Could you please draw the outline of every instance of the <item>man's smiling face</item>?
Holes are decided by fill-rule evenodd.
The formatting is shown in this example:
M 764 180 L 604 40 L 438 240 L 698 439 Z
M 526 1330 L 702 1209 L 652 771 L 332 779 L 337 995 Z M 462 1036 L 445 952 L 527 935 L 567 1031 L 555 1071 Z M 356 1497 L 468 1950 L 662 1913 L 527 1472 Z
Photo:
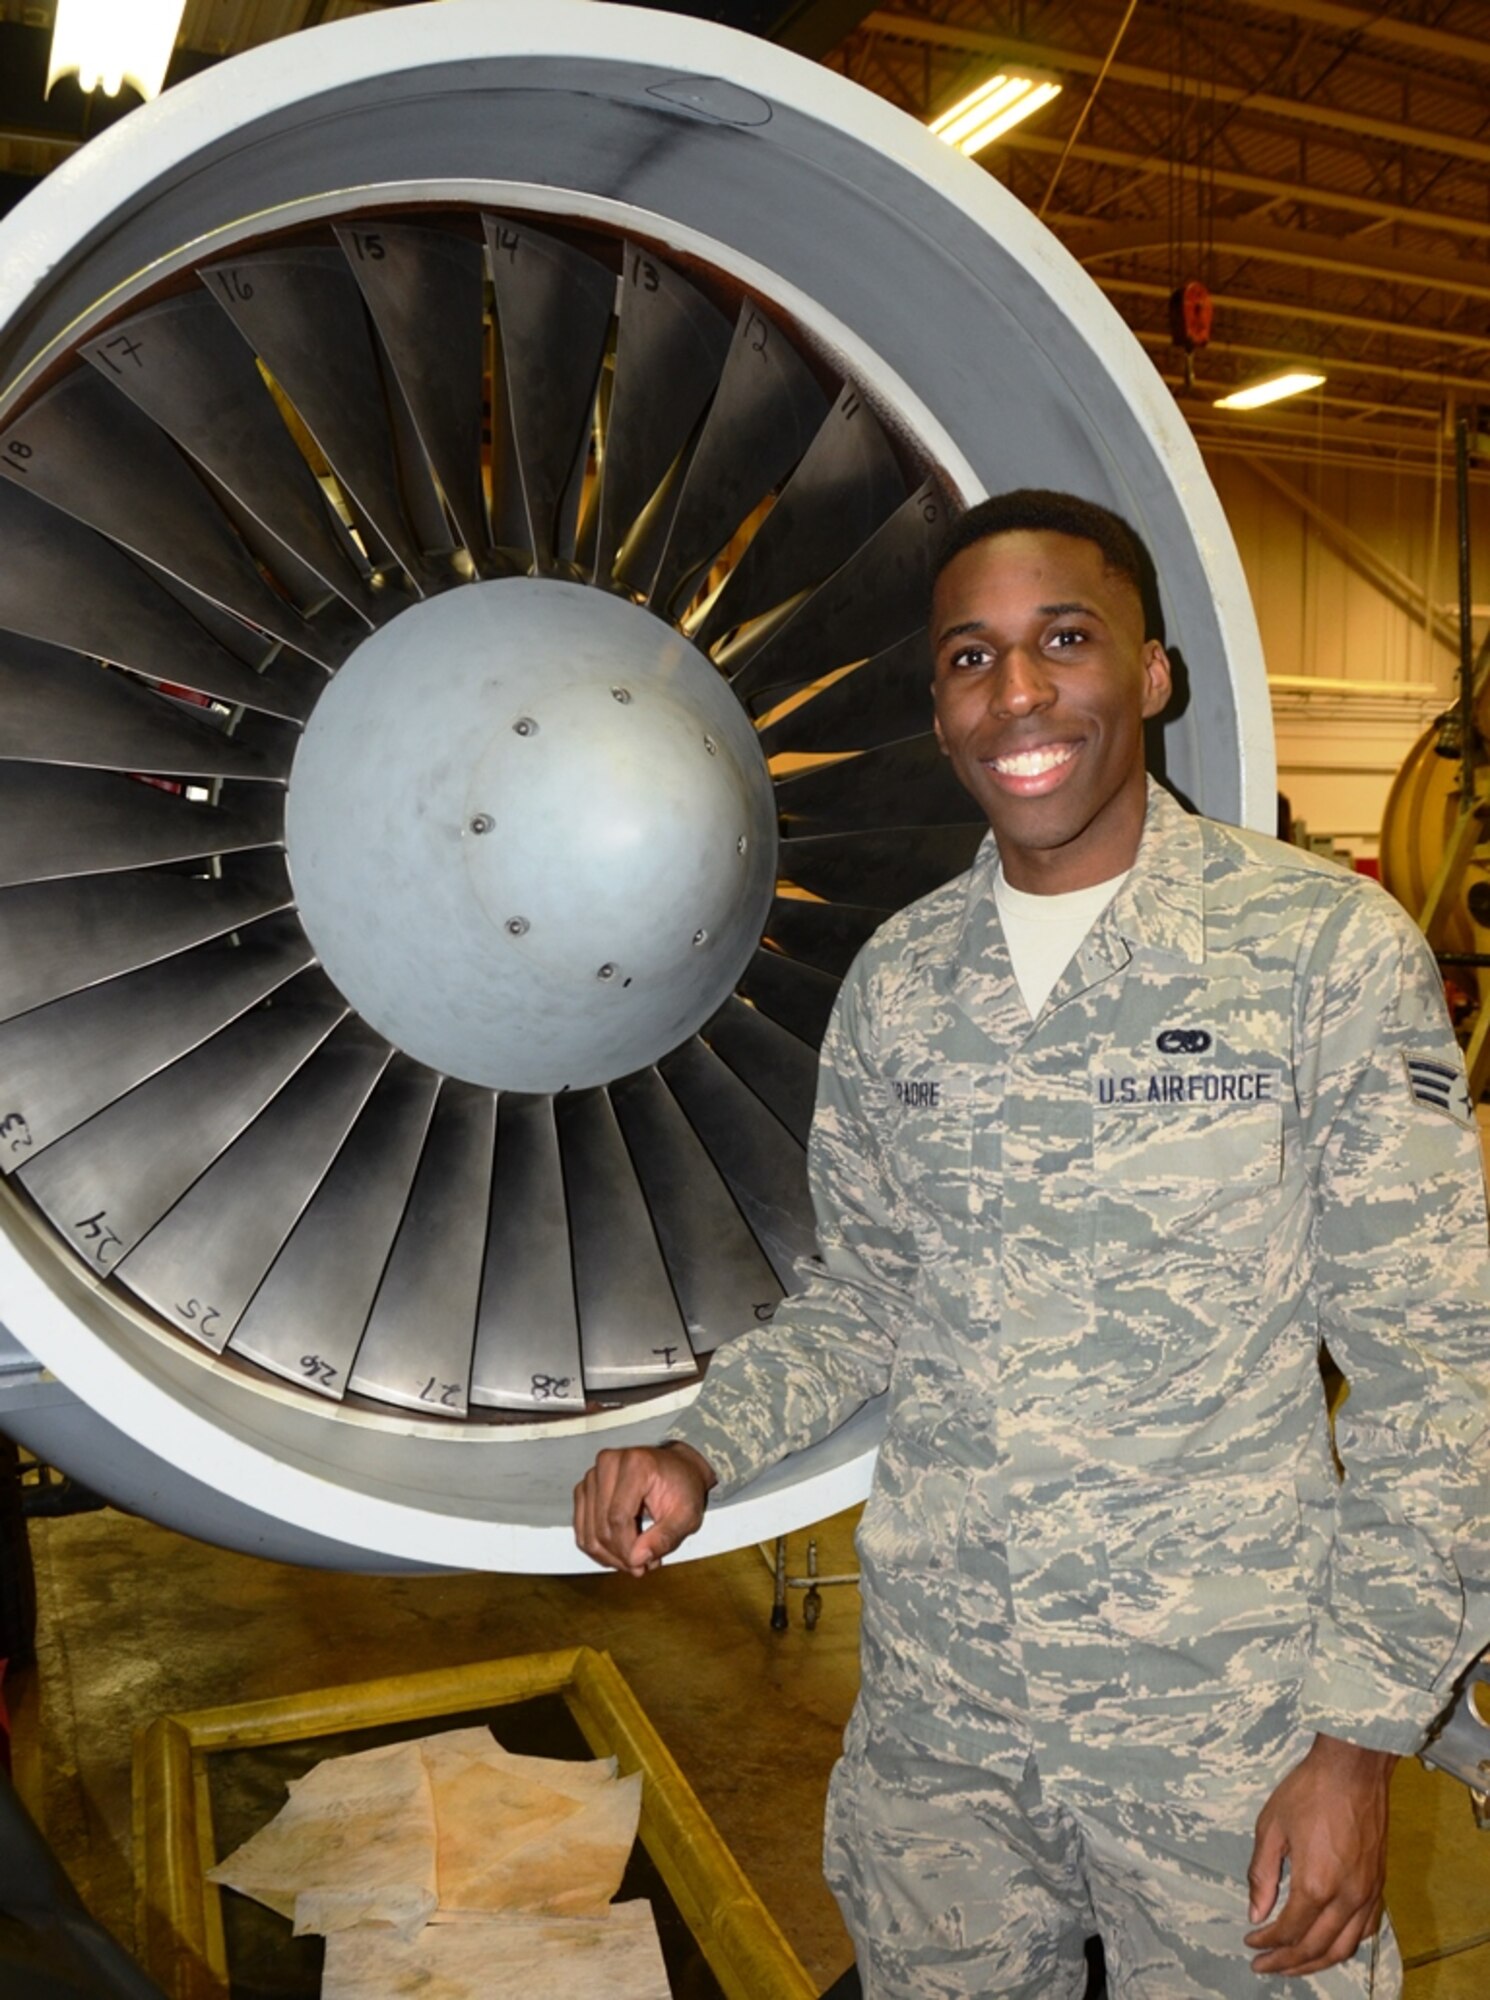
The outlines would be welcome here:
M 931 624 L 935 733 L 958 778 L 986 814 L 996 838 L 1006 878 L 1016 888 L 1035 893 L 1062 893 L 1108 880 L 1132 866 L 1146 808 L 1142 722 L 1163 710 L 1171 689 L 1169 662 L 1158 640 L 1145 640 L 1141 599 L 1133 581 L 1108 567 L 1097 544 L 1062 532 L 1015 530 L 974 543 L 950 562 L 936 583 Z

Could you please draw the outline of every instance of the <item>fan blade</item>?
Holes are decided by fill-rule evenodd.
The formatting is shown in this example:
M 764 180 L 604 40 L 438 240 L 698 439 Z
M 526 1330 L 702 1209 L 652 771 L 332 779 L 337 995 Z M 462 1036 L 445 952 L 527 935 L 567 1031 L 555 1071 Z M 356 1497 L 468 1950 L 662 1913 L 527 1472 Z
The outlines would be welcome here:
M 184 584 L 168 570 L 148 558 L 132 556 L 132 560 L 155 585 L 166 593 L 219 648 L 251 671 L 257 671 L 261 662 L 279 648 L 279 642 L 259 631 Z M 312 677 L 311 685 L 318 691 L 324 688 L 325 679 Z M 287 655 L 284 665 L 300 667 L 304 662 Z M 325 661 L 317 661 L 329 671 L 332 665 Z
M 440 493 L 408 401 L 378 329 L 374 325 L 372 334 L 388 419 L 401 507 L 413 546 L 423 553 L 430 573 L 446 573 L 456 542 L 456 534 Z
M 391 1049 L 359 1021 L 345 1019 L 134 1249 L 115 1266 L 121 1282 L 181 1330 L 221 1352 L 252 1297 L 317 1188 L 391 1057 Z
M 666 545 L 647 596 L 665 616 L 684 587 L 693 583 L 751 513 L 803 457 L 827 413 L 827 399 L 793 345 L 756 305 L 743 302 L 717 391 L 684 480 Z
M 72 993 L 173 956 L 250 923 L 293 902 L 287 879 L 279 892 L 211 879 L 140 873 L 90 877 L 0 890 L 0 1023 Z
M 97 371 L 81 367 L 45 394 L 0 436 L 0 467 L 37 495 L 141 558 L 156 563 L 183 584 L 242 621 L 263 639 L 273 638 L 326 665 L 312 629 L 264 581 L 236 534 L 177 449 L 133 402 L 115 392 Z
M 828 577 L 879 527 L 905 496 L 905 484 L 882 428 L 857 391 L 845 386 L 767 517 L 690 635 L 698 647 L 708 650 L 733 627 L 741 625 Z
M 702 1032 L 706 1043 L 759 1097 L 804 1147 L 807 1143 L 815 1102 L 818 1061 L 817 1048 L 802 1040 L 757 1008 L 732 995 Z
M 493 546 L 507 559 L 531 552 L 532 540 L 520 466 L 518 442 L 504 372 L 499 334 L 494 312 L 488 315 L 484 328 L 486 347 L 486 381 L 490 396 L 490 440 L 489 444 L 491 533 Z M 585 440 L 588 459 L 588 429 Z
M 353 511 L 400 563 L 417 590 L 426 571 L 422 555 L 409 533 L 400 499 L 398 473 L 376 353 L 358 287 L 339 249 L 310 247 L 253 252 L 231 262 L 202 268 L 198 275 L 282 388 L 333 470 Z
M 398 1055 L 389 1066 L 236 1328 L 230 1343 L 231 1351 L 328 1398 L 341 1399 L 404 1211 L 432 1117 L 440 1079 L 433 1073 Z
M 101 1268 L 113 1270 L 247 1126 L 325 1038 L 345 1011 L 344 1004 L 325 999 L 306 1004 L 291 999 L 280 1005 L 254 1008 L 210 1039 L 154 1075 L 52 1145 L 17 1174 L 34 1201 L 83 1256 Z M 188 1330 L 211 1345 L 222 1345 L 198 1319 Z
M 789 957 L 840 977 L 847 971 L 857 953 L 886 919 L 888 911 L 852 904 L 819 902 L 801 898 L 779 897 L 773 903 L 764 936 Z
M 280 553 L 308 569 L 368 623 L 368 592 L 315 478 L 282 421 L 252 353 L 205 293 L 192 292 L 169 299 L 118 325 L 80 350 L 102 375 L 136 404 L 247 512 Z
M 470 1393 L 473 1406 L 550 1411 L 582 1410 L 585 1399 L 563 1171 L 552 1106 L 547 1097 L 504 1093 L 499 1100 L 496 1156 L 485 1267 Z
M 287 774 L 192 711 L 118 673 L 69 652 L 0 632 L 0 758 L 186 777 L 284 781 Z
M 752 1305 L 757 1318 L 769 1317 L 782 1290 L 700 1140 L 654 1068 L 610 1086 L 611 1099 L 648 1206 L 695 1355 L 709 1352 L 750 1323 Z
M 315 570 L 264 527 L 233 493 L 199 463 L 194 468 L 197 476 L 231 524 L 258 569 L 268 574 L 293 605 L 315 622 L 308 626 L 320 664 L 334 670 L 367 635 L 378 612 L 354 606 L 332 592 Z M 231 327 L 223 326 L 224 336 L 242 346 Z M 220 320 L 209 299 L 201 303 Z
M 945 507 L 930 481 L 904 502 L 858 551 L 758 645 L 747 649 L 742 664 L 735 649 L 727 649 L 718 657 L 739 699 L 780 683 L 797 685 L 900 639 L 925 632 L 933 552 L 945 524 Z
M 372 316 L 409 409 L 421 446 L 441 490 L 461 543 L 479 565 L 491 546 L 481 474 L 484 337 L 482 315 L 485 263 L 481 245 L 447 230 L 381 222 L 336 227 L 337 238 Z
M 695 1372 L 694 1358 L 643 1196 L 612 1106 L 603 1089 L 554 1099 L 568 1202 L 585 1385 L 591 1392 L 690 1378 Z
M 750 1003 L 802 1041 L 820 1046 L 841 982 L 830 975 L 784 957 L 779 952 L 758 950 L 736 984 L 738 992 Z
M 496 1100 L 491 1091 L 447 1079 L 442 1085 L 426 1145 L 348 1384 L 350 1389 L 388 1403 L 447 1418 L 465 1416 L 481 1284 L 493 1164 Z
M 616 283 L 613 273 L 586 255 L 536 231 L 488 214 L 484 219 L 494 287 L 507 405 L 516 441 L 518 467 L 536 567 L 545 573 L 570 554 L 566 524 L 561 522 L 578 463 L 588 449 L 596 389 L 614 312 Z
M 0 1161 L 5 1171 L 15 1168 L 222 1029 L 312 962 L 309 945 L 251 943 L 237 948 L 214 946 L 130 973 L 113 982 L 56 1000 L 0 1026 L 0 1123 L 19 1117 L 31 1144 Z
M 696 1036 L 657 1065 L 673 1094 L 713 1160 L 782 1285 L 789 1288 L 796 1260 L 815 1251 L 815 1234 L 807 1185 L 805 1149 L 720 1058 Z
M 601 471 L 595 578 L 602 583 L 611 576 L 618 553 L 685 447 L 721 375 L 732 339 L 729 323 L 692 284 L 642 246 L 626 244 L 619 307 L 614 386 Z
M 837 833 L 886 828 L 901 818 L 923 828 L 964 824 L 972 807 L 969 796 L 955 779 L 934 735 L 925 734 L 887 745 L 811 770 L 780 777 L 776 783 L 776 803 L 788 841 L 800 832 L 831 830 Z
M 847 900 L 870 883 L 884 902 L 886 914 L 931 891 L 968 867 L 989 828 L 982 822 L 942 826 L 910 826 L 866 832 L 833 833 L 782 840 L 778 850 L 778 879 L 830 900 Z
M 931 717 L 929 644 L 924 630 L 875 655 L 760 730 L 758 739 L 766 757 L 782 753 L 807 754 L 865 750 L 921 733 Z M 782 691 L 775 691 L 773 705 L 784 697 Z
M 280 843 L 283 836 L 284 793 L 261 787 L 236 801 L 232 810 L 184 800 L 127 777 L 76 772 L 52 767 L 0 762 L 0 888 L 80 874 L 107 873 Z
M 318 671 L 276 663 L 261 675 L 232 657 L 134 562 L 103 537 L 8 481 L 0 481 L 0 543 L 7 555 L 0 572 L 0 627 L 133 669 L 153 679 L 175 683 L 224 702 L 299 721 L 305 720 L 324 681 Z

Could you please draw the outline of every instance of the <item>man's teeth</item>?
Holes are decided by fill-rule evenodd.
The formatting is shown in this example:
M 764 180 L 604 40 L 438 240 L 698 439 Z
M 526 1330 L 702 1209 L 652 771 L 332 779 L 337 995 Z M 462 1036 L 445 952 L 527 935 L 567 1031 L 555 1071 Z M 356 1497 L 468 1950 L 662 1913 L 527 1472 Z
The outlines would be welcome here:
M 1003 775 L 1022 776 L 1039 775 L 1068 761 L 1074 753 L 1074 745 L 1055 745 L 991 760 L 996 771 Z

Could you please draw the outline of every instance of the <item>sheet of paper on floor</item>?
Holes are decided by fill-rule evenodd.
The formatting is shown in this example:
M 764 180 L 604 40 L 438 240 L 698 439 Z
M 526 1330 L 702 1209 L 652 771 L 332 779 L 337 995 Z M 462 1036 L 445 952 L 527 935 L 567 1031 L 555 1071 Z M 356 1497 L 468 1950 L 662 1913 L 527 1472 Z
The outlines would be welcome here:
M 650 1904 L 640 1901 L 616 1905 L 603 1919 L 532 1917 L 478 1918 L 429 1926 L 411 1941 L 368 1929 L 340 1933 L 327 1939 L 321 2000 L 473 2000 L 547 2000 L 558 1994 L 566 2000 L 668 2000 L 671 1992 Z
M 439 1732 L 420 1739 L 420 1749 L 436 1780 L 444 1764 L 479 1757 L 502 1768 L 525 1774 L 573 1797 L 582 1798 L 617 1775 L 619 1761 L 613 1756 L 584 1760 L 567 1760 L 515 1753 L 504 1748 L 484 1725 Z
M 337 1930 L 364 1923 L 391 1925 L 405 1935 L 417 1930 L 437 1907 L 436 1836 L 433 1796 L 426 1764 L 417 1743 L 401 1743 L 327 1760 L 290 1785 L 288 1802 L 275 1819 L 209 1872 L 209 1880 L 240 1890 L 295 1921 L 296 1933 Z
M 526 1911 L 572 1916 L 602 1914 L 618 1891 L 636 1836 L 641 1800 L 641 1773 L 617 1779 L 615 1759 L 578 1763 L 512 1755 L 483 1730 L 451 1732 L 424 1740 L 422 1747 L 430 1775 L 437 1830 L 439 1913 Z

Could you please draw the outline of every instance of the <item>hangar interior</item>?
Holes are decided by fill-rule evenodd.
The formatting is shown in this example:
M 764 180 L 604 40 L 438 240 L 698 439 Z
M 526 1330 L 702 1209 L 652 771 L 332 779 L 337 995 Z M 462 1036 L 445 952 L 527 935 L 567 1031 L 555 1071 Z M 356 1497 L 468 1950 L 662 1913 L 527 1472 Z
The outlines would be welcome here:
M 1276 746 L 1276 790 L 1287 798 L 1296 834 L 1343 865 L 1393 869 L 1409 884 L 1403 900 L 1423 899 L 1440 867 L 1459 798 L 1439 719 L 1460 701 L 1461 660 L 1475 659 L 1490 631 L 1490 7 L 1481 0 L 904 0 L 869 9 L 856 0 L 734 0 L 624 14 L 640 61 L 693 71 L 683 28 L 668 13 L 745 31 L 925 124 L 993 71 L 1021 64 L 1062 87 L 1040 111 L 999 139 L 978 160 L 978 171 L 1055 237 L 1131 331 L 1147 358 L 1150 385 L 1117 393 L 1080 356 L 1057 361 L 1078 385 L 1054 391 L 1050 482 L 1082 476 L 1081 441 L 1067 443 L 1068 418 L 1103 431 L 1092 476 L 1150 511 L 1161 554 L 1172 552 L 1177 578 L 1170 608 L 1185 632 L 1197 631 L 1196 604 L 1211 592 L 1208 503 L 1186 461 L 1159 452 L 1151 474 L 1143 460 L 1141 397 L 1159 385 L 1166 409 L 1197 447 L 1240 561 L 1260 637 L 1256 674 L 1246 638 L 1220 614 L 1191 666 L 1200 696 L 1171 769 L 1220 814 L 1266 825 L 1273 767 L 1252 755 L 1247 704 L 1266 703 Z M 287 1540 L 259 1542 L 216 1514 L 203 1472 L 218 1421 L 235 1450 L 242 1425 L 227 1401 L 212 1406 L 194 1470 L 178 1465 L 170 1503 L 152 1508 L 154 1462 L 109 1463 L 124 1508 L 67 1511 L 87 1470 L 58 1487 L 29 1472 L 24 1486 L 37 1583 L 36 1665 L 7 1678 L 17 1782 L 92 1910 L 128 1948 L 136 1947 L 130 1732 L 156 1714 L 523 1652 L 587 1643 L 611 1652 L 820 1992 L 845 1970 L 848 1944 L 816 1866 L 821 1797 L 856 1688 L 856 1593 L 850 1579 L 813 1599 L 814 1623 L 804 1616 L 810 1534 L 813 1566 L 825 1577 L 851 1579 L 853 1479 L 839 1465 L 806 1473 L 813 1500 L 796 1502 L 785 1550 L 792 1586 L 785 1630 L 772 1626 L 772 1522 L 634 1586 L 593 1574 L 563 1574 L 537 1544 L 515 1567 L 526 1574 L 484 1574 L 486 1524 L 455 1509 L 445 1544 L 437 1509 L 410 1545 L 357 1542 L 353 1561 L 337 1561 L 338 1547 L 353 1542 L 361 1500 L 356 1449 L 383 1419 L 341 1426 L 353 1438 L 337 1476 L 358 1499 L 335 1516 L 307 1511 L 306 1487 L 273 1502 L 292 1521 Z M 744 1166 L 726 1172 L 727 1139 L 708 1124 L 709 1090 L 736 1089 L 741 1076 L 788 1127 L 801 1126 L 800 1052 L 820 1020 L 844 951 L 864 933 L 856 896 L 830 870 L 811 905 L 843 910 L 828 945 L 772 905 L 780 937 L 801 942 L 788 981 L 778 956 L 751 952 L 761 916 L 719 991 L 701 989 L 693 1015 L 662 1035 L 600 1054 L 586 1082 L 653 1063 L 733 990 L 736 1038 L 709 1042 L 712 1082 L 660 1063 L 672 1095 L 615 1092 L 616 1127 L 563 1107 L 521 1144 L 544 1159 L 543 1134 L 559 1133 L 571 1207 L 569 1247 L 582 1294 L 586 1248 L 617 1213 L 601 1191 L 576 1199 L 582 1161 L 596 1188 L 618 1130 L 632 1150 L 661 1164 L 639 1178 L 657 1231 L 693 1229 L 695 1297 L 678 1289 L 685 1334 L 722 1309 L 718 1299 L 778 1295 L 792 1251 L 801 1246 L 762 1222 L 761 1185 L 784 1157 L 758 1147 Z M 824 571 L 792 578 L 780 591 L 814 585 L 869 544 L 869 528 L 910 505 L 942 504 L 977 482 L 991 491 L 1005 461 L 1014 477 L 1027 461 L 1015 414 L 1008 404 L 986 417 L 963 401 L 973 376 L 951 363 L 914 377 L 910 355 L 978 341 L 968 302 L 926 282 L 910 301 L 878 406 L 890 441 L 879 473 L 857 464 L 855 477 L 887 482 L 885 503 L 866 512 L 862 539 L 823 553 Z M 706 323 L 692 301 L 706 296 L 720 331 L 715 381 L 732 323 L 764 298 L 799 355 L 802 435 L 835 389 L 829 358 L 859 381 L 891 350 L 877 295 L 906 284 L 899 256 L 925 228 L 914 213 L 885 238 L 882 265 L 871 234 L 855 240 L 861 283 L 828 298 L 802 282 L 770 288 L 774 243 L 744 212 L 763 188 L 746 186 L 740 215 L 690 225 L 687 271 L 696 288 L 676 309 L 694 328 Z M 1404 1763 L 1397 1777 L 1389 1899 L 1408 1963 L 1408 2000 L 1483 1995 L 1490 1975 L 1490 1836 L 1476 1828 L 1463 1786 L 1442 1774 Z M 182 296 L 188 234 L 140 239 L 117 270 L 93 275 L 95 236 L 59 243 L 75 260 L 39 333 L 33 327 L 5 351 L 0 392 L 23 374 L 21 399 L 0 410 L 0 437 L 29 444 L 13 418 L 42 394 L 80 379 L 62 368 L 127 325 L 122 306 L 99 315 L 108 285 L 121 284 L 129 329 Z M 52 8 L 35 0 L 0 0 L 0 198 L 9 208 L 119 124 L 133 95 L 115 102 L 65 79 L 43 97 Z M 866 741 L 833 734 L 825 704 L 815 727 L 793 734 L 791 711 L 781 700 L 803 677 L 792 667 L 789 625 L 784 662 L 744 671 L 776 702 L 750 711 L 757 726 L 774 734 L 768 776 L 777 796 L 740 781 L 755 817 L 739 837 L 761 851 L 775 836 L 841 838 L 874 830 L 847 784 L 824 780 L 816 797 L 808 787 L 844 750 L 866 751 Z M 396 1047 L 438 1068 L 534 1101 L 567 1088 L 567 1072 L 540 1064 L 532 1073 L 473 1076 L 459 1019 L 407 1032 L 401 1008 L 418 1009 L 419 993 L 390 992 L 379 968 L 355 965 L 356 939 L 334 943 L 339 891 L 318 914 L 302 885 L 300 911 L 321 959 Z M 188 0 L 163 102 L 171 88 L 245 52 L 339 21 L 392 19 L 406 10 L 377 0 Z M 231 225 L 213 210 L 203 228 L 221 230 L 193 267 L 245 245 L 242 256 L 293 258 L 333 226 L 343 254 L 383 263 L 368 200 L 334 206 L 329 197 L 282 235 L 235 219 L 288 197 L 268 182 L 241 184 Z M 710 1214 L 685 1207 L 675 1189 L 693 1155 L 664 1135 L 681 1104 L 748 1219 L 708 1291 Z M 646 526 L 643 506 L 661 469 L 633 447 L 630 484 L 593 529 L 609 554 L 657 577 L 670 573 L 664 528 Z M 638 1369 L 625 1315 L 606 1329 L 613 1405 L 605 1422 L 662 1411 L 693 1377 L 670 1346 L 662 1365 Z M 641 231 L 630 216 L 597 207 L 577 217 L 529 200 L 508 202 L 509 247 L 550 215 L 572 253 L 615 255 Z M 896 825 L 938 821 L 931 877 L 901 870 L 898 901 L 958 866 L 960 815 L 931 791 L 923 757 L 885 766 L 918 803 Z M 1441 943 L 1468 958 L 1490 949 L 1490 889 L 1479 899 L 1479 860 L 1463 856 Z M 171 1312 L 161 1303 L 179 1271 L 153 1214 L 139 1223 L 140 1276 L 116 1322 Z M 270 1327 L 254 1345 L 246 1336 L 236 1351 L 262 1400 L 273 1391 L 287 1461 L 311 1425 L 278 1387 L 284 1356 Z M 272 932 L 284 900 L 262 869 L 228 867 L 236 921 L 260 921 L 268 952 L 295 954 L 290 932 Z M 1325 377 L 1311 392 L 1262 410 L 1218 410 L 1216 400 L 1275 368 L 1305 366 Z M 111 433 L 118 467 L 139 466 L 164 432 L 184 444 L 180 415 L 138 407 L 137 427 Z M 1209 338 L 1187 349 L 1176 337 L 1171 300 L 1185 285 L 1200 284 L 1215 308 Z M 68 516 L 150 559 L 134 545 L 105 501 L 57 488 Z M 247 333 L 282 389 L 292 382 L 294 341 L 276 324 Z M 343 644 L 337 620 L 320 614 L 287 635 L 298 673 L 317 648 Z M 241 753 L 274 760 L 293 715 L 259 712 Z M 301 986 L 308 1047 L 327 1033 L 327 995 Z M 322 792 L 333 792 L 332 822 L 357 806 L 333 793 L 341 746 L 328 740 Z M 627 1260 L 625 1232 L 610 1264 L 591 1263 L 591 1291 L 604 1293 Z M 254 550 L 270 566 L 295 537 L 282 519 Z M 1017 305 L 1018 331 L 1037 344 L 1043 295 Z M 788 1032 L 764 1054 L 745 1031 L 762 1016 Z M 14 1299 L 0 1295 L 0 1322 L 24 1346 L 29 1334 Z M 539 1475 L 523 1459 L 506 1478 L 520 1489 L 530 1479 L 559 1488 L 573 1475 Z M 375 1403 L 399 1404 L 389 1375 L 352 1386 Z M 541 986 L 522 990 L 536 1040 L 549 1007 Z M 453 240 L 476 244 L 475 226 L 450 194 Z M 40 646 L 104 647 L 21 623 Z M 450 1110 L 445 1157 L 457 1163 L 468 1130 Z M 458 480 L 441 471 L 435 505 L 459 512 Z M 1478 994 L 1472 966 L 1459 969 L 1460 1003 L 1469 1020 Z M 739 797 L 701 791 L 697 812 L 736 811 Z M 910 575 L 925 554 L 902 534 L 892 553 Z M 598 1379 L 601 1342 L 584 1327 L 586 1380 Z M 1038 263 L 1035 234 L 1008 250 L 1011 267 Z M 151 770 L 181 772 L 179 730 Z M 202 181 L 234 171 L 204 142 Z M 372 290 L 363 289 L 389 351 L 397 341 Z M 326 451 L 346 490 L 368 497 L 334 449 Z M 398 1469 L 412 1486 L 427 1476 L 413 1446 Z M 911 728 L 887 725 L 874 749 L 897 750 Z M 552 1494 L 544 1491 L 536 1536 L 552 1535 Z M 608 687 L 615 718 L 646 707 Z M 527 808 L 547 825 L 554 801 L 539 789 Z M 499 280 L 503 227 L 484 240 Z M 664 953 L 658 977 L 675 988 L 687 983 Z M 563 1356 L 543 1358 L 545 1381 L 565 1380 Z M 652 1297 L 639 1277 L 628 1310 L 643 1313 Z M 685 552 L 675 553 L 671 583 L 690 584 Z M 235 490 L 234 469 L 218 465 L 214 492 Z M 621 911 L 624 933 L 639 934 L 645 911 Z M 223 1173 L 224 1153 L 179 1185 Z M 592 1053 L 584 1039 L 562 1048 L 562 1064 Z M 353 585 L 339 599 L 344 621 L 359 612 Z M 295 1993 L 255 1967 L 264 1983 L 243 1990 Z M 324 570 L 345 555 L 301 547 Z M 1232 682 L 1218 694 L 1219 655 L 1227 654 Z M 50 1213 L 41 1174 L 27 1198 Z M 190 1535 L 194 1519 L 231 1546 Z M 398 920 L 412 928 L 420 917 L 417 896 Z M 237 771 L 239 802 L 253 789 L 246 767 Z M 70 1200 L 80 1182 L 63 1178 L 55 1200 Z M 503 587 L 500 576 L 473 572 L 483 590 Z M 267 264 L 258 283 L 260 312 L 271 289 Z M 528 927 L 525 913 L 503 907 L 503 922 Z M 364 532 L 379 506 L 353 507 Z M 695 938 L 716 930 L 716 917 L 696 919 Z M 844 661 L 875 649 L 845 640 Z M 135 274 L 147 255 L 163 261 L 140 281 Z M 573 1451 L 592 1448 L 597 1434 L 580 1430 Z M 6 521 L 12 550 L 27 517 Z M 682 262 L 653 274 L 664 291 Z M 1175 528 L 1168 514 L 1190 511 L 1191 527 Z M 1205 762 L 1218 737 L 1223 772 Z M 312 1448 L 293 1478 L 311 1480 Z M 397 558 L 397 524 L 381 521 Z M 309 981 L 303 960 L 282 976 Z M 288 400 L 309 407 L 316 384 Z M 937 242 L 955 265 L 960 243 Z

